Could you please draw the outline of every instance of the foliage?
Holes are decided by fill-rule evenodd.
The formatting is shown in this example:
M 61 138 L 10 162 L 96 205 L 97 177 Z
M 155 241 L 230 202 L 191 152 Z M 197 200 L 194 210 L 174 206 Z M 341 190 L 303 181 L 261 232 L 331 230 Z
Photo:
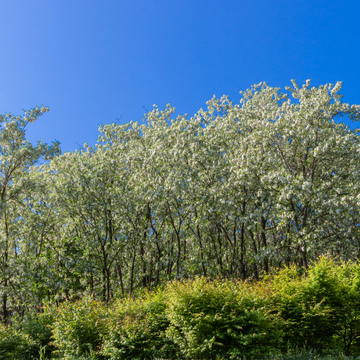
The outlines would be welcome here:
M 322 257 L 312 265 L 306 275 L 301 275 L 300 270 L 294 266 L 280 271 L 274 276 L 269 276 L 272 304 L 286 324 L 284 343 L 291 347 L 314 349 L 320 351 L 331 349 L 339 349 L 349 355 L 354 353 L 359 354 L 360 318 L 360 294 L 358 284 L 360 265 L 350 261 L 336 264 L 331 258 Z
M 8 360 L 31 359 L 38 354 L 38 344 L 26 334 L 23 333 L 15 328 L 11 327 L 7 327 L 0 323 L 0 360 Z
M 86 356 L 93 353 L 96 354 L 99 352 L 102 341 L 103 334 L 106 333 L 106 315 L 104 305 L 90 298 L 85 298 L 80 301 L 62 303 L 59 307 L 52 309 L 47 307 L 45 312 L 54 317 L 54 322 L 52 326 L 53 340 L 53 344 L 57 349 L 55 352 L 64 359 L 80 358 L 82 356 Z
M 298 349 L 294 349 L 289 351 L 285 354 L 279 354 L 275 356 L 267 357 L 260 360 L 358 360 L 360 357 L 346 356 L 343 352 L 333 351 L 329 351 L 325 353 L 317 353 L 316 351 L 310 350 Z
M 211 353 L 222 341 L 244 349 L 267 331 L 262 329 L 277 319 L 287 329 L 283 344 L 320 349 L 338 346 L 351 355 L 359 350 L 358 268 L 355 261 L 360 255 L 360 156 L 359 129 L 352 130 L 337 120 L 343 115 L 359 121 L 360 106 L 343 103 L 339 94 L 341 83 L 312 87 L 309 80 L 300 88 L 293 80 L 293 87 L 283 92 L 262 82 L 243 92 L 239 103 L 235 104 L 226 97 L 213 98 L 193 116 L 181 115 L 174 117 L 175 109 L 168 104 L 162 111 L 156 106 L 145 116 L 145 123 L 111 124 L 99 126 L 100 135 L 94 148 L 87 145 L 77 151 L 60 154 L 59 143 L 31 145 L 25 138 L 26 126 L 47 111 L 47 107 L 37 107 L 20 116 L 0 115 L 0 277 L 1 311 L 3 323 L 8 324 L 18 318 L 26 323 L 26 314 L 47 303 L 59 312 L 54 315 L 54 345 L 68 356 L 87 356 L 90 350 L 99 356 L 104 334 L 109 330 L 113 340 L 106 343 L 108 351 L 130 351 L 132 345 L 149 340 L 158 352 L 166 345 L 170 352 L 178 347 L 192 354 Z M 232 293 L 229 282 L 198 285 L 199 289 L 176 295 L 176 286 L 186 289 L 186 282 L 169 287 L 166 311 L 156 304 L 154 312 L 146 310 L 151 301 L 144 298 L 137 319 L 122 318 L 121 323 L 105 327 L 101 308 L 91 302 L 73 302 L 89 294 L 110 305 L 114 299 L 134 296 L 144 289 L 151 290 L 168 281 L 197 278 L 257 280 L 270 273 L 272 268 L 283 269 L 294 277 L 288 284 L 281 280 L 282 272 L 267 285 L 260 285 L 244 292 L 243 299 Z M 234 313 L 224 311 L 224 322 L 237 318 L 224 341 L 212 326 L 222 322 L 214 317 L 227 301 L 232 304 Z M 190 320 L 202 314 L 201 286 L 209 293 L 209 306 L 215 312 L 196 324 Z M 320 254 L 345 261 L 337 273 L 324 260 L 314 267 L 310 266 Z M 42 346 L 48 346 L 48 327 L 39 325 Z M 253 321 L 257 336 L 250 338 L 250 328 L 244 327 L 241 318 Z M 307 277 L 299 277 L 292 264 L 309 271 Z M 27 330 L 30 337 L 40 323 L 36 320 Z M 197 333 L 202 326 L 209 330 L 203 338 Z M 181 305 L 193 303 L 197 305 L 183 312 Z M 245 333 L 236 333 L 237 326 L 243 327 Z M 269 344 L 278 340 L 277 331 Z M 161 333 L 156 341 L 152 333 Z M 260 295 L 260 289 L 271 295 Z M 40 158 L 48 160 L 39 165 Z M 254 299 L 256 307 L 249 306 Z
M 271 272 L 260 281 L 213 280 L 200 276 L 192 280 L 172 281 L 154 291 L 143 291 L 135 297 L 118 299 L 106 303 L 89 297 L 84 297 L 76 301 L 65 301 L 57 306 L 48 304 L 36 315 L 26 316 L 18 323 L 0 328 L 0 357 L 18 359 L 37 358 L 41 352 L 46 358 L 75 359 L 166 359 L 170 358 L 189 359 L 302 359 L 310 356 L 315 359 L 347 358 L 360 355 L 360 298 L 359 287 L 360 263 L 339 261 L 323 256 L 309 266 L 307 271 L 295 265 Z
M 102 353 L 107 356 L 110 360 L 125 359 L 150 359 L 157 358 L 162 359 L 181 358 L 182 354 L 179 348 L 171 339 L 167 337 L 165 332 L 169 326 L 170 322 L 165 313 L 166 306 L 165 301 L 166 299 L 163 291 L 159 290 L 154 293 L 147 293 L 141 298 L 118 301 L 115 305 L 111 312 L 110 330 L 104 342 Z
M 359 107 L 341 103 L 338 93 L 341 84 L 310 87 L 309 81 L 300 89 L 294 81 L 294 88 L 289 91 L 295 102 L 290 102 L 290 96 L 264 84 L 260 84 L 245 92 L 239 105 L 235 105 L 226 97 L 209 101 L 207 111 L 201 110 L 190 119 L 181 115 L 173 119 L 174 108 L 169 105 L 162 111 L 156 107 L 146 115 L 146 123 L 141 125 L 135 122 L 123 125 L 111 124 L 100 127 L 99 141 L 93 149 L 85 144 L 82 150 L 61 155 L 31 172 L 41 191 L 33 193 L 37 219 L 45 233 L 39 275 L 45 281 L 34 288 L 38 298 L 74 298 L 90 291 L 107 302 L 114 296 L 125 296 L 142 287 L 151 288 L 169 279 L 197 276 L 236 278 L 258 278 L 272 267 L 281 267 L 294 262 L 306 268 L 321 253 L 329 252 L 344 259 L 355 259 L 359 254 L 359 155 L 359 138 L 356 132 L 334 120 L 346 114 L 357 120 Z M 36 220 L 29 218 L 28 225 Z
M 35 313 L 28 313 L 25 317 L 20 325 L 21 332 L 27 336 L 31 339 L 36 343 L 36 353 L 42 352 L 44 357 L 50 358 L 51 354 L 55 351 L 55 347 L 52 343 L 52 329 L 54 321 L 53 315 L 42 312 L 34 314 Z
M 29 176 L 29 168 L 36 163 L 40 158 L 49 159 L 59 153 L 59 145 L 56 141 L 50 146 L 41 141 L 35 146 L 25 139 L 25 129 L 28 124 L 33 122 L 50 109 L 43 106 L 26 111 L 23 117 L 10 114 L 0 115 L 0 280 L 2 296 L 1 301 L 3 323 L 8 322 L 11 314 L 16 308 L 25 307 L 31 297 L 27 289 L 31 284 L 25 280 L 29 274 L 23 272 L 24 263 L 28 261 L 29 255 L 25 248 L 29 246 L 29 241 L 34 245 L 35 239 L 26 238 L 26 232 L 21 225 L 26 214 L 32 210 L 31 192 L 36 188 L 36 184 Z
M 204 278 L 198 278 L 193 281 L 174 282 L 168 287 L 169 295 L 167 312 L 170 323 L 167 333 L 180 347 L 183 354 L 188 358 L 213 358 L 217 356 L 232 359 L 245 355 L 253 358 L 257 358 L 280 346 L 282 339 L 282 333 L 277 319 L 266 311 L 263 305 L 263 299 L 248 294 L 241 285 L 228 282 L 217 281 L 211 282 Z

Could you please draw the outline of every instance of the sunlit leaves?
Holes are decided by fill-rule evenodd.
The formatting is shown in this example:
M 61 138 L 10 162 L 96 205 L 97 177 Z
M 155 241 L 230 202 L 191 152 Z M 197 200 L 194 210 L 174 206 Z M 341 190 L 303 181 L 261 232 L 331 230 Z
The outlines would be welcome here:
M 348 259 L 359 257 L 360 150 L 358 133 L 338 121 L 342 115 L 358 121 L 360 106 L 343 103 L 339 94 L 341 83 L 312 87 L 309 80 L 301 87 L 294 82 L 284 93 L 262 82 L 243 92 L 239 104 L 234 104 L 225 96 L 208 100 L 206 109 L 201 109 L 194 116 L 174 115 L 175 109 L 169 104 L 162 111 L 156 106 L 146 115 L 143 123 L 111 124 L 101 126 L 99 139 L 94 148 L 85 145 L 81 150 L 55 157 L 48 163 L 31 169 L 31 182 L 21 174 L 37 161 L 35 154 L 44 154 L 16 138 L 24 133 L 22 118 L 3 117 L 7 125 L 2 130 L 4 154 L 3 166 L 10 166 L 9 154 L 25 164 L 12 181 L 8 194 L 15 194 L 16 199 L 27 199 L 30 211 L 21 216 L 21 228 L 24 233 L 23 257 L 30 260 L 24 268 L 37 268 L 38 279 L 29 277 L 28 287 L 39 299 L 47 296 L 52 299 L 75 298 L 86 292 L 107 300 L 116 295 L 125 295 L 143 287 L 152 287 L 166 280 L 198 275 L 247 278 L 260 276 L 271 268 L 294 262 L 306 267 L 321 253 L 327 252 Z M 45 109 L 27 113 L 29 119 Z M 12 223 L 19 230 L 17 216 Z M 20 193 L 15 189 L 28 189 Z

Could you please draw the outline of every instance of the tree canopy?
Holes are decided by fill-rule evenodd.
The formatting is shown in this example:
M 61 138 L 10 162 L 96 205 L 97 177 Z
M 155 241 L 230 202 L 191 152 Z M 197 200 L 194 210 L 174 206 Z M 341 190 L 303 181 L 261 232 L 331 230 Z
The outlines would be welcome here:
M 60 154 L 58 142 L 49 147 L 41 142 L 35 147 L 25 140 L 25 126 L 48 110 L 44 107 L 31 110 L 22 117 L 1 116 L 0 145 L 1 201 L 0 222 L 0 285 L 2 293 L 2 314 L 5 321 L 10 313 L 24 314 L 29 308 L 40 305 L 45 301 L 59 301 L 89 293 L 106 301 L 115 296 L 123 296 L 143 287 L 153 287 L 167 280 L 198 276 L 257 279 L 272 268 L 296 263 L 306 268 L 319 254 L 328 253 L 346 260 L 360 257 L 360 151 L 358 129 L 353 130 L 339 121 L 339 117 L 347 116 L 354 121 L 360 120 L 360 106 L 343 103 L 339 94 L 341 82 L 311 88 L 309 80 L 301 88 L 292 80 L 293 86 L 283 92 L 262 82 L 243 92 L 239 104 L 234 104 L 225 96 L 208 100 L 206 110 L 200 109 L 194 116 L 180 115 L 174 118 L 175 109 L 169 104 L 162 110 L 155 106 L 145 117 L 144 123 L 110 124 L 99 127 L 100 134 L 96 146 Z M 41 155 L 50 160 L 40 165 L 36 163 Z

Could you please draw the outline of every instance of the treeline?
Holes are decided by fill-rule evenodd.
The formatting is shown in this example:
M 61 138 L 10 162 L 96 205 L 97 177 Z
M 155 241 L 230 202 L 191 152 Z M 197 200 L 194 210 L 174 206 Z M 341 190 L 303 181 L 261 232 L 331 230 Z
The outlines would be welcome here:
M 115 297 L 124 297 L 142 288 L 151 288 L 168 280 L 197 276 L 248 279 L 257 279 L 274 267 L 278 268 L 294 263 L 306 268 L 319 254 L 326 253 L 348 260 L 360 257 L 359 211 L 360 191 L 360 151 L 358 131 L 337 122 L 339 116 L 347 116 L 358 121 L 360 106 L 343 103 L 338 92 L 342 84 L 311 87 L 308 81 L 301 88 L 293 81 L 294 88 L 287 90 L 291 96 L 265 84 L 259 84 L 244 92 L 241 102 L 235 105 L 226 97 L 209 100 L 207 110 L 201 110 L 189 119 L 186 114 L 173 117 L 175 110 L 169 104 L 163 111 L 156 107 L 147 114 L 144 124 L 133 122 L 123 125 L 113 124 L 101 126 L 99 139 L 94 148 L 85 145 L 81 150 L 60 154 L 59 144 L 33 146 L 25 140 L 25 126 L 49 109 L 37 107 L 19 118 L 9 114 L 0 116 L 0 199 L 0 279 L 2 316 L 5 324 L 13 314 L 22 317 L 26 312 L 48 301 L 59 303 L 66 299 L 75 299 L 87 294 L 106 302 Z M 40 156 L 50 160 L 41 165 L 36 165 Z
M 41 359 L 97 359 L 101 360 L 170 359 L 315 359 L 351 359 L 345 356 L 360 356 L 360 265 L 353 262 L 336 262 L 323 256 L 306 271 L 294 265 L 268 275 L 260 281 L 222 280 L 210 280 L 203 277 L 192 280 L 172 281 L 152 292 L 144 292 L 134 298 L 120 299 L 107 303 L 86 296 L 77 302 L 67 301 L 57 307 L 47 305 L 38 315 L 27 315 L 19 327 L 17 323 L 9 327 L 0 324 L 0 359 L 37 359 L 41 354 Z

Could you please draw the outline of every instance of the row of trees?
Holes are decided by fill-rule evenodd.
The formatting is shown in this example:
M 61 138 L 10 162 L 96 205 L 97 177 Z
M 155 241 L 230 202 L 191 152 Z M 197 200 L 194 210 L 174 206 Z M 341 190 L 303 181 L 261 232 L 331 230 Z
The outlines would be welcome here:
M 25 126 L 49 109 L 43 107 L 31 110 L 22 117 L 1 116 L 0 148 L 1 164 L 0 285 L 2 293 L 2 315 L 5 322 L 12 312 L 23 315 L 29 308 L 41 305 L 45 301 L 60 301 L 90 292 L 106 301 L 115 296 L 124 296 L 142 287 L 152 287 L 166 280 L 200 275 L 215 277 L 257 278 L 272 267 L 279 267 L 295 262 L 305 267 L 321 253 L 327 252 L 345 259 L 354 259 L 360 256 L 360 149 L 358 132 L 336 121 L 338 116 L 348 116 L 353 120 L 360 120 L 360 106 L 343 103 L 339 94 L 341 83 L 311 88 L 308 80 L 301 88 L 293 81 L 293 87 L 286 93 L 262 83 L 242 93 L 243 97 L 239 104 L 233 104 L 226 96 L 209 100 L 207 111 L 202 109 L 190 119 L 185 114 L 173 118 L 175 109 L 169 105 L 162 111 L 156 107 L 148 113 L 144 124 L 133 122 L 123 125 L 113 124 L 101 126 L 99 139 L 94 148 L 85 144 L 81 150 L 60 154 L 58 142 L 48 146 L 40 143 L 35 147 L 25 140 Z M 41 156 L 50 160 L 41 165 L 36 164 Z

